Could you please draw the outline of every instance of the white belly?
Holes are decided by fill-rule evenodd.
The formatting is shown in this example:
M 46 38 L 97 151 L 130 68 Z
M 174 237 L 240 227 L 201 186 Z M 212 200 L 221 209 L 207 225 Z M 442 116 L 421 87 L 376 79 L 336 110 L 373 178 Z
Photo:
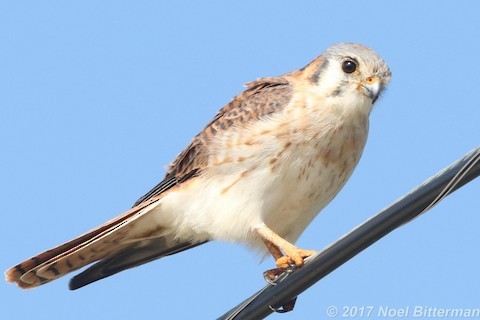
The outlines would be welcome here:
M 179 191 L 170 193 L 163 199 L 158 216 L 159 223 L 167 221 L 175 235 L 180 239 L 198 241 L 209 239 L 243 243 L 263 250 L 263 245 L 255 233 L 254 228 L 264 223 L 282 237 L 294 243 L 314 217 L 332 200 L 350 176 L 361 155 L 365 142 L 368 123 L 365 117 L 365 122 L 358 126 L 339 124 L 328 128 L 319 134 L 292 133 L 290 129 L 287 134 L 260 134 L 262 127 L 255 128 L 259 133 L 231 135 L 217 147 L 220 151 L 211 159 L 208 170 L 200 176 L 185 184 Z M 227 148 L 226 144 L 233 144 L 234 148 Z M 244 136 L 259 138 L 247 140 Z

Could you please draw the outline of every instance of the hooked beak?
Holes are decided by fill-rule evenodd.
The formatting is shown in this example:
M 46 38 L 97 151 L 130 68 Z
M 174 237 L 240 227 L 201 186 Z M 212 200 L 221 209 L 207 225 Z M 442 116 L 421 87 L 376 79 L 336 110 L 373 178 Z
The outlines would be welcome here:
M 372 105 L 376 101 L 379 96 L 381 89 L 381 82 L 378 76 L 371 76 L 373 77 L 369 77 L 364 81 L 362 81 L 361 85 L 364 90 L 364 92 L 368 97 L 372 99 Z

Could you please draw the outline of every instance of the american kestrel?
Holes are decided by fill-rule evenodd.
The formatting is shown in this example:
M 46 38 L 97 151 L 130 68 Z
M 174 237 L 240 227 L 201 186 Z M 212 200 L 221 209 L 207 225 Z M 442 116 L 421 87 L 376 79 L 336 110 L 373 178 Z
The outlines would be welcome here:
M 149 192 L 138 200 L 130 210 L 73 240 L 26 260 L 6 271 L 6 280 L 15 283 L 22 288 L 34 288 L 94 262 L 99 261 L 72 279 L 69 289 L 76 289 L 95 281 L 132 267 L 191 248 L 211 240 L 236 242 L 273 255 L 279 270 L 301 265 L 314 251 L 300 249 L 293 244 L 312 220 L 336 195 L 351 175 L 360 158 L 366 142 L 370 112 L 379 95 L 389 82 L 391 74 L 387 65 L 374 51 L 360 44 L 340 43 L 330 47 L 304 68 L 273 78 L 262 78 L 247 84 L 247 89 L 228 102 L 169 166 L 165 178 Z

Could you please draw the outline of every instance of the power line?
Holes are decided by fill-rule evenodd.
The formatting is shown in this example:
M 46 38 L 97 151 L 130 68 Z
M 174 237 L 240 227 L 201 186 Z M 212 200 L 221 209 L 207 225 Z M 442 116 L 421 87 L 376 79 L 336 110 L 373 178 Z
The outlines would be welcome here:
M 397 228 L 411 221 L 431 208 L 452 192 L 460 188 L 480 175 L 480 146 L 467 154 L 462 158 L 430 178 L 385 209 L 354 229 L 325 249 L 309 259 L 302 268 L 290 273 L 283 273 L 276 282 L 268 285 L 219 318 L 218 320 L 263 319 L 276 310 L 283 310 L 288 311 L 292 308 L 297 296 L 357 254 Z

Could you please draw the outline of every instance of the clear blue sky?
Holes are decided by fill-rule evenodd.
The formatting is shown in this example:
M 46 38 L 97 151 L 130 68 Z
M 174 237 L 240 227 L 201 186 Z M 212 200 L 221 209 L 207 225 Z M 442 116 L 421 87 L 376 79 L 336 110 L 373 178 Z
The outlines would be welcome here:
M 1 139 L 0 176 L 2 215 L 0 250 L 2 271 L 22 260 L 76 236 L 122 212 L 163 177 L 165 167 L 228 100 L 243 89 L 242 84 L 259 77 L 278 75 L 302 67 L 334 42 L 359 42 L 374 48 L 388 62 L 394 75 L 390 86 L 372 113 L 370 136 L 361 163 L 343 191 L 308 228 L 297 244 L 304 248 L 321 249 L 480 143 L 480 81 L 480 3 L 475 1 L 239 1 L 196 2 L 178 1 L 41 1 L 5 1 L 0 4 L 0 135 Z M 384 306 L 397 307 L 414 306 L 480 308 L 480 260 L 478 252 L 480 216 L 480 184 L 477 180 L 451 196 L 427 214 L 387 236 L 312 287 L 299 298 L 294 313 L 270 316 L 274 319 L 326 319 L 327 306 Z M 187 318 L 207 319 L 219 316 L 264 285 L 261 272 L 273 266 L 271 258 L 259 264 L 259 257 L 239 245 L 211 243 L 197 249 L 134 269 L 73 292 L 67 289 L 68 276 L 36 290 L 22 291 L 12 285 L 0 284 L 1 319 L 150 319 Z

